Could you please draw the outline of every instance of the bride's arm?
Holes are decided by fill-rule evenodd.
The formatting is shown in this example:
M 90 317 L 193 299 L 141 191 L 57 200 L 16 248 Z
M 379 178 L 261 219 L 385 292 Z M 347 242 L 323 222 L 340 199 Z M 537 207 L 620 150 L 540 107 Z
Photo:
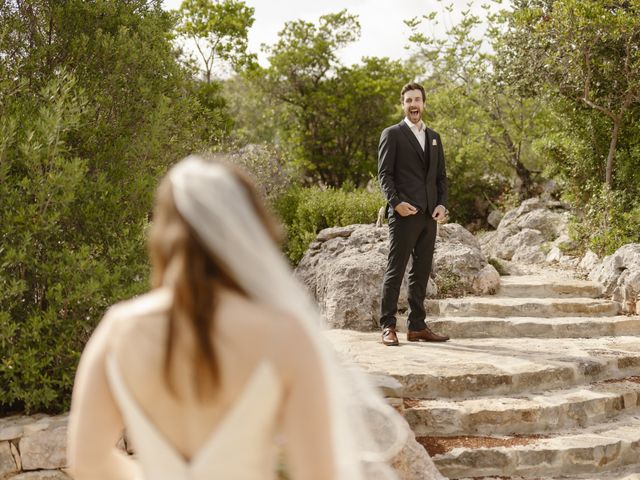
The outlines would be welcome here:
M 67 458 L 71 476 L 76 480 L 89 479 L 96 480 L 135 479 L 137 470 L 136 464 L 127 456 L 128 455 L 115 447 L 123 431 L 123 420 L 110 390 L 106 374 L 106 354 L 108 337 L 110 332 L 108 314 L 95 331 L 83 352 L 75 379 L 68 432 Z
M 294 321 L 294 326 L 288 326 L 286 346 L 278 350 L 286 357 L 286 393 L 283 414 L 283 431 L 285 438 L 285 453 L 288 468 L 294 480 L 334 480 L 338 478 L 335 451 L 332 435 L 328 390 L 324 379 L 322 362 L 311 339 L 301 326 Z

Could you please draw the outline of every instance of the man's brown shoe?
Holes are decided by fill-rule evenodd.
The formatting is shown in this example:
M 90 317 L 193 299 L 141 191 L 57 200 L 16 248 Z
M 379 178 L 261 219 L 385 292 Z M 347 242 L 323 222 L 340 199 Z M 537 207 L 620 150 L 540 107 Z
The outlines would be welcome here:
M 444 342 L 449 340 L 449 336 L 440 335 L 433 332 L 428 328 L 417 331 L 407 331 L 407 341 L 413 342 L 417 341 L 436 342 Z
M 389 327 L 383 329 L 382 334 L 382 343 L 387 346 L 395 346 L 399 345 L 399 343 L 395 328 Z

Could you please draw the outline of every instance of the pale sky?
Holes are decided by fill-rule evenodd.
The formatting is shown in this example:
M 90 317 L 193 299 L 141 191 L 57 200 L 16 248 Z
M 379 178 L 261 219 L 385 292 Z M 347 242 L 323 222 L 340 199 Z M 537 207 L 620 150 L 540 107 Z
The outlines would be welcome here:
M 468 8 L 469 0 L 445 0 L 441 3 L 437 0 L 317 0 L 313 1 L 295 0 L 245 0 L 245 4 L 254 8 L 255 22 L 249 33 L 249 51 L 259 55 L 259 59 L 264 63 L 264 56 L 260 51 L 261 43 L 272 44 L 277 40 L 277 35 L 287 21 L 301 19 L 315 23 L 321 15 L 347 9 L 349 13 L 357 15 L 361 26 L 360 40 L 344 48 L 339 54 L 342 61 L 347 64 L 358 63 L 363 56 L 388 57 L 394 59 L 403 59 L 408 57 L 408 51 L 404 48 L 408 43 L 410 30 L 402 21 L 434 11 L 442 12 L 437 16 L 441 25 L 433 27 L 435 32 L 445 31 L 443 25 L 449 26 L 458 19 L 462 10 Z M 162 0 L 165 9 L 178 9 L 183 0 Z M 475 0 L 471 8 L 475 13 L 482 13 L 481 3 L 490 3 L 489 0 Z M 450 3 L 454 5 L 453 13 L 444 12 L 444 5 Z

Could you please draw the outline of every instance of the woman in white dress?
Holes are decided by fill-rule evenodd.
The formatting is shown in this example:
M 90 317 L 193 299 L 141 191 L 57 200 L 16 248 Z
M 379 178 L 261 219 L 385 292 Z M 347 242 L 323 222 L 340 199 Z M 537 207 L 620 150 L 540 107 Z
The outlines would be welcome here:
M 339 364 L 324 343 L 313 303 L 293 276 L 276 243 L 278 229 L 264 209 L 253 186 L 242 173 L 219 162 L 192 156 L 174 166 L 159 187 L 150 238 L 154 288 L 143 296 L 117 304 L 108 311 L 86 346 L 76 375 L 69 428 L 68 461 L 71 475 L 77 479 L 212 480 L 265 480 L 275 478 L 277 445 L 284 450 L 287 468 L 293 480 L 358 480 L 396 477 L 387 462 L 405 442 L 407 431 L 403 422 L 356 372 Z M 125 426 L 135 453 L 134 458 L 115 447 Z

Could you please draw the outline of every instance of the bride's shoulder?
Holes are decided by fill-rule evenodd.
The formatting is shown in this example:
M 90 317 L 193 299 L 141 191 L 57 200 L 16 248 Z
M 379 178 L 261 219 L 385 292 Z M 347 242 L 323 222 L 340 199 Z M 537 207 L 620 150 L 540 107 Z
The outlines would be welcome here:
M 166 288 L 159 288 L 133 298 L 118 302 L 110 307 L 105 314 L 101 322 L 102 330 L 108 330 L 111 335 L 125 331 L 137 325 L 137 320 L 141 320 L 150 317 L 156 317 L 168 311 L 170 307 L 172 299 L 172 292 Z
M 219 312 L 222 317 L 226 315 L 233 318 L 234 328 L 237 328 L 239 322 L 250 322 L 260 329 L 275 329 L 281 331 L 291 331 L 296 334 L 299 321 L 292 316 L 292 314 L 267 303 L 252 299 L 233 291 L 227 290 L 220 295 Z
M 167 311 L 171 304 L 172 298 L 172 291 L 167 288 L 157 288 L 146 293 L 130 299 L 119 302 L 110 307 L 105 316 L 106 319 L 114 319 L 126 317 L 130 318 L 151 315 Z

